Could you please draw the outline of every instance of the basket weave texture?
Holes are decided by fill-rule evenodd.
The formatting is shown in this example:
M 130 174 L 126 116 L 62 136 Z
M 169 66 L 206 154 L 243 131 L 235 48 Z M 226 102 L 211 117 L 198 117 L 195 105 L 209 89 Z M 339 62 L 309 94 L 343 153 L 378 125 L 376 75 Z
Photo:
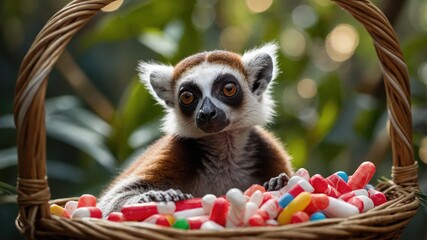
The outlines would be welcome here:
M 130 222 L 118 223 L 101 220 L 72 220 L 49 215 L 49 204 L 54 203 L 63 204 L 70 199 L 51 200 L 46 171 L 46 149 L 44 100 L 49 73 L 70 40 L 99 10 L 114 0 L 74 0 L 53 16 L 37 36 L 22 63 L 19 72 L 15 95 L 15 107 L 14 112 L 18 138 L 18 179 L 17 183 L 18 193 L 19 215 L 16 221 L 17 228 L 29 239 L 43 238 L 98 239 L 240 239 L 392 239 L 399 238 L 402 231 L 419 207 L 418 193 L 418 166 L 413 154 L 409 83 L 408 72 L 395 32 L 382 12 L 367 0 L 336 0 L 334 1 L 361 23 L 371 35 L 382 68 L 386 90 L 390 125 L 390 135 L 393 158 L 393 166 L 391 170 L 391 180 L 382 182 L 376 187 L 387 195 L 388 202 L 365 213 L 347 218 L 339 218 L 275 227 L 263 227 L 228 229 L 216 232 L 203 230 L 185 231 L 148 225 L 143 225 Z

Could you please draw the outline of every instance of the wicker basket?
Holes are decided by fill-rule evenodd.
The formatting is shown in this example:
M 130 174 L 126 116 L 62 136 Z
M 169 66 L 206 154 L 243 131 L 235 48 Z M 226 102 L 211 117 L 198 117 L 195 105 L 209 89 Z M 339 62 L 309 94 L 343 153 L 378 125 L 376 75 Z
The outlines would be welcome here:
M 417 210 L 419 203 L 417 196 L 418 189 L 417 164 L 413 157 L 409 83 L 407 70 L 400 47 L 393 30 L 385 16 L 369 0 L 336 0 L 335 2 L 363 24 L 372 37 L 382 67 L 386 90 L 390 124 L 390 134 L 393 157 L 393 166 L 391 170 L 392 181 L 384 181 L 376 187 L 385 193 L 390 201 L 365 213 L 348 218 L 336 218 L 313 222 L 275 227 L 266 227 L 227 229 L 218 232 L 198 230 L 186 231 L 154 226 L 141 226 L 131 222 L 117 223 L 104 220 L 72 220 L 49 215 L 49 204 L 53 202 L 64 204 L 68 199 L 50 200 L 50 192 L 46 175 L 46 150 L 44 101 L 48 76 L 58 58 L 64 50 L 66 45 L 76 32 L 81 28 L 103 7 L 114 0 L 74 0 L 52 17 L 38 35 L 22 63 L 19 73 L 15 97 L 15 121 L 17 130 L 19 163 L 18 172 L 18 202 L 20 210 L 16 223 L 19 230 L 29 239 L 39 238 L 118 239 L 197 239 L 201 238 L 214 239 L 339 239 L 394 239 L 399 237 L 403 229 Z

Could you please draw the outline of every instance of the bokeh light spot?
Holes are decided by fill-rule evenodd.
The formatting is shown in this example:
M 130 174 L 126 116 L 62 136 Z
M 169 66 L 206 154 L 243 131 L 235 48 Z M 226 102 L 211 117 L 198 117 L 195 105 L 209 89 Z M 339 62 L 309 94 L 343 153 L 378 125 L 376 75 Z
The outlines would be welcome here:
M 344 24 L 342 24 L 335 27 L 327 37 L 325 44 L 325 48 L 328 55 L 331 59 L 337 62 L 343 62 L 350 58 L 353 55 L 354 51 L 358 45 L 359 39 L 358 33 L 354 27 Z
M 286 30 L 281 34 L 280 43 L 283 53 L 289 57 L 295 58 L 299 58 L 303 56 L 303 55 L 306 51 L 306 44 L 307 46 L 305 35 L 300 31 L 294 28 L 291 28 Z
M 305 29 L 306 28 L 312 27 L 317 21 L 317 15 L 313 8 L 311 6 L 307 5 L 298 5 L 292 12 L 292 20 L 295 26 Z
M 305 79 L 302 79 L 302 80 L 298 82 L 297 87 L 298 94 L 303 98 L 308 99 L 312 98 L 316 95 L 317 91 L 317 86 L 315 82 L 311 79 L 307 79 L 309 78 Z
M 273 2 L 273 0 L 247 0 L 245 1 L 247 8 L 248 6 L 249 10 L 255 13 L 260 13 L 265 11 L 270 8 Z

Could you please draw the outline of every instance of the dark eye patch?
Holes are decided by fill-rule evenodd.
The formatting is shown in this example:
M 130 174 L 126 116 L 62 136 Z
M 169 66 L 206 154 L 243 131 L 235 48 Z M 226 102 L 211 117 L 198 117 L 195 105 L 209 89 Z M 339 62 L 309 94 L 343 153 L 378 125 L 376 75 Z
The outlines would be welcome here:
M 216 77 L 213 83 L 212 88 L 212 96 L 213 96 L 228 105 L 232 107 L 238 107 L 242 104 L 243 100 L 243 93 L 240 85 L 239 82 L 235 76 L 231 74 L 227 73 L 223 74 L 221 74 Z M 222 91 L 224 86 L 229 83 L 233 83 L 235 84 L 237 88 L 237 92 L 234 96 L 230 97 L 225 96 Z
M 188 116 L 192 116 L 197 106 L 198 101 L 202 98 L 202 94 L 199 88 L 195 83 L 191 82 L 186 82 L 181 85 L 179 89 L 178 98 L 179 106 L 184 115 Z M 191 92 L 194 96 L 194 99 L 192 103 L 188 105 L 186 105 L 182 104 L 179 100 L 180 95 L 184 92 L 186 92 L 187 91 Z

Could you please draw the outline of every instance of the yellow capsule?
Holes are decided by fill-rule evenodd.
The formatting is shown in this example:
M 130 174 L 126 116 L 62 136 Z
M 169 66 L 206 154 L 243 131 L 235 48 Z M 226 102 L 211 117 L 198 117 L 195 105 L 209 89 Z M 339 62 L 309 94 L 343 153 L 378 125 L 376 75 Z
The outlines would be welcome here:
M 56 204 L 51 204 L 50 209 L 51 214 L 56 216 L 69 218 L 70 217 L 68 213 L 66 212 L 65 208 L 62 207 Z
M 291 218 L 294 213 L 304 210 L 309 204 L 311 200 L 311 194 L 308 192 L 304 192 L 300 194 L 299 194 L 295 199 L 291 201 L 287 207 L 283 209 L 283 211 L 279 214 L 278 219 L 279 224 L 283 225 L 288 224 L 291 222 Z
M 164 215 L 168 222 L 169 222 L 170 226 L 171 226 L 175 223 L 175 219 L 174 219 L 173 215 L 167 214 L 168 215 Z

